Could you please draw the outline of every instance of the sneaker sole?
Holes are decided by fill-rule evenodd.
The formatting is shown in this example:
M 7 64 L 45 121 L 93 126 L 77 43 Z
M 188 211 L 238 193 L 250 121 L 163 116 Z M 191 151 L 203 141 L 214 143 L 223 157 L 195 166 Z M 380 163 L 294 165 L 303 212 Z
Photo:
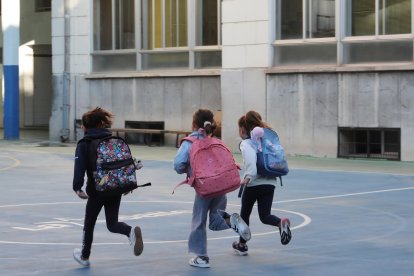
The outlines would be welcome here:
M 248 255 L 248 252 L 242 252 L 236 249 L 234 249 L 234 253 L 237 255 L 241 256 L 245 256 Z
M 143 247 L 144 247 L 143 243 L 142 234 L 140 227 L 138 227 L 138 226 L 134 228 L 134 232 L 136 240 L 135 242 L 134 249 L 134 255 L 137 256 L 141 255 L 141 254 L 143 251 Z
M 242 219 L 240 216 L 241 215 L 234 215 L 234 214 L 230 217 L 231 223 L 231 224 L 236 226 L 238 231 L 232 227 L 231 228 L 239 234 L 245 241 L 249 241 L 251 239 L 251 235 L 249 227 Z
M 208 264 L 200 264 L 192 262 L 192 260 L 190 260 L 189 262 L 189 266 L 190 265 L 194 267 L 206 268 L 210 268 L 210 265 Z
M 282 246 L 283 245 L 287 245 L 290 241 L 292 237 L 290 229 L 290 223 L 289 219 L 285 219 L 287 220 L 282 221 L 281 229 L 280 233 Z
M 85 264 L 81 259 L 80 261 L 77 257 L 76 259 L 75 252 L 73 252 L 73 257 L 76 262 L 85 267 L 89 267 L 90 266 L 90 262 L 88 260 Z

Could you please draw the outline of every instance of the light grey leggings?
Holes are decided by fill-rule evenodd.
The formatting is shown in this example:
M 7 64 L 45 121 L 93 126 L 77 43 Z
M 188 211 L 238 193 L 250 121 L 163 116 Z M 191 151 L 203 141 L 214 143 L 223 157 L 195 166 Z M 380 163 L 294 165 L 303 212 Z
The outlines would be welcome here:
M 230 228 L 223 217 L 224 213 L 227 203 L 227 199 L 226 195 L 219 196 L 214 198 L 203 198 L 196 194 L 193 208 L 191 232 L 189 236 L 188 245 L 188 249 L 190 253 L 194 253 L 199 256 L 207 256 L 207 236 L 206 229 L 207 215 L 209 215 L 209 229 L 215 231 L 225 230 Z

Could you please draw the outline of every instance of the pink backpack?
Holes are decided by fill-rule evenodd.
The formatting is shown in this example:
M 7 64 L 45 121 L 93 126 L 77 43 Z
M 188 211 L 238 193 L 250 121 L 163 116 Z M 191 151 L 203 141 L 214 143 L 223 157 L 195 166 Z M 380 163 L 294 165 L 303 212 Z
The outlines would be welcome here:
M 232 154 L 230 151 L 222 141 L 216 138 L 204 135 L 204 139 L 190 136 L 183 139 L 184 140 L 192 142 L 190 150 L 190 165 L 192 170 L 192 174 L 191 178 L 187 173 L 187 179 L 177 185 L 175 188 L 183 184 L 188 184 L 195 188 L 196 192 L 202 197 L 214 197 L 228 193 L 235 190 L 240 187 L 240 181 L 239 168 L 235 162 Z

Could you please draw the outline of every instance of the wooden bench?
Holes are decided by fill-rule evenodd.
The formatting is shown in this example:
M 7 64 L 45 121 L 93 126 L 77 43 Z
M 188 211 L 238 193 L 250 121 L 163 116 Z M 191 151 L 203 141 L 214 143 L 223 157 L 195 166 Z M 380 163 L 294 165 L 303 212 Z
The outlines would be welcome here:
M 129 133 L 144 134 L 144 142 L 150 146 L 152 146 L 152 135 L 155 134 L 161 135 L 160 144 L 160 145 L 164 145 L 164 140 L 162 134 L 176 134 L 176 144 L 175 142 L 177 149 L 179 146 L 180 140 L 180 136 L 185 136 L 189 135 L 192 131 L 175 130 L 171 130 L 151 129 L 147 129 L 125 128 L 109 128 L 112 132 L 116 133 L 117 136 L 119 136 L 119 133 Z
M 157 129 L 146 129 L 126 128 L 110 128 L 111 131 L 116 133 L 117 136 L 119 136 L 119 133 L 130 133 L 143 134 L 144 136 L 144 142 L 150 146 L 152 146 L 152 135 L 154 134 L 161 135 L 160 142 L 159 144 L 160 146 L 164 144 L 163 136 L 162 136 L 165 132 L 165 130 Z

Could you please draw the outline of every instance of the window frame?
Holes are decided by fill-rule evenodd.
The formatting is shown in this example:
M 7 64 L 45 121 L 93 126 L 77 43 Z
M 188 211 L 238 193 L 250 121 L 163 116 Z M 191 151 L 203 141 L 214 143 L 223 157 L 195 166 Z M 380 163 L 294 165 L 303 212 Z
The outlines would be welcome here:
M 359 63 L 346 63 L 344 59 L 344 46 L 347 44 L 374 42 L 385 42 L 402 41 L 409 42 L 414 40 L 414 0 L 411 0 L 411 33 L 407 34 L 387 34 L 389 35 L 380 34 L 379 29 L 379 2 L 382 0 L 375 0 L 375 35 L 359 36 L 349 36 L 346 34 L 347 30 L 347 24 L 351 24 L 349 18 L 347 18 L 347 6 L 350 2 L 347 0 L 335 0 L 335 37 L 321 38 L 306 38 L 306 29 L 308 25 L 306 21 L 306 13 L 307 1 L 313 1 L 311 0 L 302 0 L 302 19 L 303 23 L 302 32 L 302 38 L 298 39 L 277 39 L 278 36 L 277 31 L 277 9 L 276 11 L 277 0 L 275 0 L 275 8 L 273 13 L 275 17 L 275 31 L 274 36 L 275 38 L 271 45 L 273 49 L 273 54 L 271 63 L 273 68 L 282 67 L 285 65 L 274 64 L 274 57 L 277 47 L 280 46 L 320 44 L 325 44 L 336 43 L 337 47 L 337 59 L 336 64 L 325 64 L 329 66 L 333 65 L 339 67 L 345 65 L 359 65 Z M 405 65 L 409 64 L 414 65 L 414 45 L 413 48 L 413 60 L 392 62 L 394 64 L 398 64 Z M 377 62 L 373 61 L 372 64 L 382 64 L 386 65 L 392 63 L 390 62 Z M 297 66 L 303 66 L 303 64 L 297 64 Z M 289 66 L 294 66 L 296 65 L 289 64 Z
M 187 17 L 187 46 L 179 47 L 168 47 L 149 49 L 144 49 L 142 46 L 143 41 L 142 14 L 142 4 L 143 0 L 134 0 L 135 28 L 135 47 L 132 49 L 115 49 L 114 46 L 115 41 L 112 37 L 112 50 L 98 50 L 94 49 L 94 35 L 90 36 L 91 47 L 90 48 L 91 64 L 90 68 L 92 73 L 100 73 L 104 71 L 95 70 L 93 66 L 93 61 L 94 57 L 107 55 L 107 56 L 123 54 L 136 54 L 136 67 L 135 71 L 140 72 L 145 72 L 152 69 L 143 69 L 143 55 L 149 54 L 166 53 L 172 53 L 170 54 L 187 52 L 189 55 L 189 60 L 187 69 L 191 70 L 195 69 L 195 54 L 201 52 L 205 52 L 222 51 L 221 40 L 221 0 L 213 0 L 217 2 L 217 26 L 218 44 L 205 46 L 196 45 L 196 27 L 198 18 L 196 9 L 198 0 L 186 0 L 187 11 L 186 9 Z M 91 33 L 94 34 L 94 15 L 95 11 L 94 0 L 90 0 L 90 13 Z M 114 37 L 114 6 L 115 0 L 112 0 L 112 14 L 111 23 L 113 35 Z M 217 69 L 221 69 L 221 64 L 213 68 Z M 167 68 L 164 70 L 173 70 L 173 68 Z M 113 70 L 110 69 L 103 72 L 110 72 Z M 176 69 L 182 70 L 182 67 L 177 67 Z M 164 24 L 164 17 L 162 20 L 162 24 Z M 199 68 L 202 69 L 212 69 L 210 68 Z M 162 69 L 154 69 L 158 71 Z

